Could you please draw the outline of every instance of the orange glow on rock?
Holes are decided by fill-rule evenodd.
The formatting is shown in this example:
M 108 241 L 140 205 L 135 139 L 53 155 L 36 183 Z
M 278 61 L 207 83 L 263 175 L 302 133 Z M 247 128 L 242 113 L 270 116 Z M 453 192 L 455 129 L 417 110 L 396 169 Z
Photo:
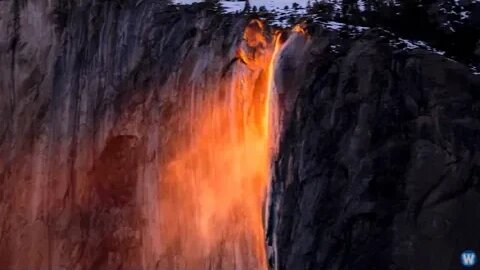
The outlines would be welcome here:
M 250 22 L 245 29 L 243 36 L 243 38 L 246 42 L 247 45 L 254 48 L 265 47 L 267 46 L 267 42 L 264 33 L 264 23 L 259 20 L 255 19 L 251 21 Z
M 263 223 L 263 206 L 270 175 L 270 165 L 273 140 L 270 116 L 276 109 L 272 104 L 272 95 L 275 59 L 280 49 L 280 35 L 275 35 L 272 43 L 267 43 L 262 22 L 254 19 L 246 27 L 242 43 L 235 56 L 241 60 L 236 63 L 228 80 L 219 80 L 220 84 L 212 90 L 194 97 L 196 103 L 192 111 L 182 114 L 179 125 L 186 125 L 188 132 L 179 134 L 168 143 L 165 150 L 171 154 L 161 165 L 161 192 L 160 205 L 161 225 L 160 232 L 162 244 L 162 257 L 158 264 L 159 268 L 172 269 L 267 269 Z
M 305 25 L 302 23 L 298 24 L 297 24 L 293 27 L 292 31 L 295 32 L 300 33 L 304 35 L 306 35 L 307 34 Z

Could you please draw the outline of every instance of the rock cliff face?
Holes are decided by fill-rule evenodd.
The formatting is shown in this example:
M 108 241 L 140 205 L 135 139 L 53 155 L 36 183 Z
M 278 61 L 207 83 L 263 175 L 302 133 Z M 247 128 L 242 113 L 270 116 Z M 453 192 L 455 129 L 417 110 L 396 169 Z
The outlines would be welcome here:
M 243 30 L 244 20 L 218 16 L 208 8 L 193 8 L 180 11 L 172 7 L 166 7 L 164 1 L 146 1 L 69 2 L 61 7 L 49 1 L 1 1 L 0 6 L 1 47 L 0 96 L 0 217 L 0 269 L 7 269 L 154 269 L 163 252 L 158 244 L 158 167 L 166 153 L 160 154 L 163 145 L 180 131 L 176 124 L 177 110 L 190 103 L 191 89 L 202 92 L 222 76 L 222 70 L 233 57 Z
M 478 168 L 479 104 L 479 79 L 473 77 L 465 67 L 441 56 L 418 50 L 407 52 L 392 51 L 387 45 L 385 39 L 372 31 L 346 46 L 344 53 L 330 58 L 328 52 L 310 60 L 307 78 L 296 102 L 291 121 L 285 131 L 275 166 L 272 184 L 268 241 L 271 248 L 271 263 L 278 269 L 462 269 L 458 255 L 467 247 L 478 251 L 480 235 L 476 229 L 480 221 L 478 201 L 480 197 Z
M 159 166 L 168 154 L 164 146 L 183 129 L 177 125 L 179 110 L 190 107 L 194 93 L 204 93 L 229 76 L 224 69 L 234 57 L 247 19 L 239 15 L 220 16 L 208 5 L 178 8 L 169 6 L 163 1 L 0 1 L 0 269 L 154 269 L 160 267 L 167 251 L 159 238 Z M 282 131 L 267 204 L 266 235 L 270 264 L 275 269 L 453 269 L 460 268 L 457 258 L 460 251 L 467 248 L 480 250 L 479 182 L 480 81 L 463 65 L 423 50 L 397 51 L 391 48 L 385 33 L 370 31 L 353 40 L 313 25 L 308 40 L 289 39 L 279 58 L 275 78 L 283 112 Z

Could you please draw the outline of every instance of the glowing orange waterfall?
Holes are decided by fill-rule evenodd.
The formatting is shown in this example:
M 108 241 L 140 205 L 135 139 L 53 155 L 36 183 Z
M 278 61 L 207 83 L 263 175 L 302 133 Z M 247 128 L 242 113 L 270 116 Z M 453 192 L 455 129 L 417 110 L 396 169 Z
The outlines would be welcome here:
M 275 106 L 271 106 L 275 60 L 280 48 L 280 35 L 275 35 L 271 43 L 266 41 L 263 23 L 254 19 L 245 29 L 244 38 L 237 52 L 238 61 L 233 64 L 225 79 L 218 78 L 219 84 L 213 89 L 199 93 L 192 89 L 191 104 L 189 111 L 182 112 L 179 125 L 186 126 L 185 131 L 174 135 L 165 148 L 170 154 L 161 166 L 161 186 L 160 211 L 161 219 L 160 238 L 163 244 L 161 252 L 162 258 L 157 265 L 162 269 L 267 269 L 264 239 L 263 220 L 263 205 L 270 172 L 271 149 L 273 144 L 270 116 L 275 113 Z

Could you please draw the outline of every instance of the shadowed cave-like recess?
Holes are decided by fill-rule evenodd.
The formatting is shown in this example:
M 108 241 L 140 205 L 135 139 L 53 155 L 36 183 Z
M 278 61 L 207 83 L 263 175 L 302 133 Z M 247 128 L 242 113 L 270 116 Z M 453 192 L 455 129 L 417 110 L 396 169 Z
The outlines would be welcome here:
M 465 248 L 480 251 L 480 189 L 479 185 L 480 99 L 480 78 L 466 66 L 435 53 L 420 49 L 399 49 L 391 46 L 390 34 L 376 28 L 351 36 L 309 21 L 285 30 L 273 27 L 261 20 L 240 14 L 218 14 L 211 3 L 174 7 L 163 1 L 7 1 L 0 2 L 0 269 L 390 269 L 462 269 L 458 256 Z

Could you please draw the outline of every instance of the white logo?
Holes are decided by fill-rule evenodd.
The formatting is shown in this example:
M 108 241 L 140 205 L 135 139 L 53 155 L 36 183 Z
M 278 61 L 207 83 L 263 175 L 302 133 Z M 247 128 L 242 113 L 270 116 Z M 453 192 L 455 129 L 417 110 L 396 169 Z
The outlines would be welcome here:
M 477 261 L 477 257 L 474 251 L 468 250 L 467 250 L 463 252 L 460 257 L 461 257 L 461 262 L 463 266 L 467 267 L 471 267 L 475 265 Z

